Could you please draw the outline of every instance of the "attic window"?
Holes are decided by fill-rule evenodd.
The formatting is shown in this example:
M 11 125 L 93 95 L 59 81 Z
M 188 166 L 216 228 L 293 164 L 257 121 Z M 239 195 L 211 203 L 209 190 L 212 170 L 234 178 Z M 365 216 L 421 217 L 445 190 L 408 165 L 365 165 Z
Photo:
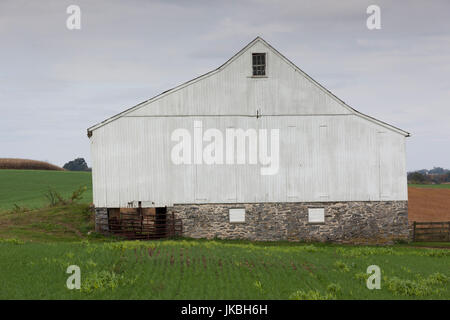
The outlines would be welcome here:
M 266 68 L 266 53 L 253 53 L 252 56 L 253 76 L 265 76 L 266 74 L 265 70 Z

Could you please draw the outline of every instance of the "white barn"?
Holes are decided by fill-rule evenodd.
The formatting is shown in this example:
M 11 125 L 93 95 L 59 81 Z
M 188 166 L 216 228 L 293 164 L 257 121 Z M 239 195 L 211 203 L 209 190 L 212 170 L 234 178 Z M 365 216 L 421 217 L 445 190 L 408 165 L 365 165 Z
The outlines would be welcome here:
M 408 237 L 405 138 L 410 135 L 405 131 L 356 111 L 315 81 L 262 39 L 259 36 L 217 69 L 163 93 L 89 128 L 88 133 L 91 144 L 94 204 L 96 208 L 98 229 L 109 230 L 112 209 L 116 214 L 123 208 L 161 208 L 182 223 L 182 235 L 190 237 L 242 238 L 260 240 L 379 241 L 383 242 Z

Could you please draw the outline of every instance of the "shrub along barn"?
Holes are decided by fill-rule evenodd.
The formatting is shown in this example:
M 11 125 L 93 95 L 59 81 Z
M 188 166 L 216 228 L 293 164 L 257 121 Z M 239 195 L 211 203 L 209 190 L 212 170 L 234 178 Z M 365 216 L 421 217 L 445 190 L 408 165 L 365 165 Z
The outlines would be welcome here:
M 257 240 L 291 240 L 353 242 L 385 242 L 408 237 L 406 162 L 405 155 L 405 138 L 409 136 L 407 132 L 354 110 L 315 81 L 262 39 L 258 37 L 217 69 L 163 93 L 100 123 L 88 129 L 92 154 L 93 189 L 97 231 L 116 232 L 139 238 L 161 237 L 174 234 L 174 230 L 186 237 L 203 238 L 235 238 Z

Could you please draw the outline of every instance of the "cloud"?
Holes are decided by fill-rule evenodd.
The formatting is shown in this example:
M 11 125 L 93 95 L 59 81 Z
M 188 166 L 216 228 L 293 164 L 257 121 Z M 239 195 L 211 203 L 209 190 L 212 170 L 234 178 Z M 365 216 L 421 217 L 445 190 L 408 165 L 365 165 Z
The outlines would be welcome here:
M 236 36 L 238 34 L 242 37 L 255 38 L 255 35 L 263 35 L 272 36 L 278 33 L 286 33 L 293 32 L 294 28 L 284 23 L 274 23 L 272 22 L 266 23 L 263 21 L 253 24 L 246 22 L 235 20 L 229 17 L 227 17 L 219 21 L 218 25 L 211 31 L 203 35 L 200 39 L 207 41 L 220 41 L 232 37 Z
M 337 1 L 328 0 L 310 1 L 233 0 L 229 1 L 95 1 L 77 0 L 82 11 L 82 30 L 70 31 L 65 28 L 66 9 L 73 1 L 11 1 L 0 1 L 0 36 L 2 43 L 0 54 L 0 144 L 1 156 L 16 156 L 49 160 L 60 165 L 77 156 L 84 156 L 89 162 L 89 141 L 86 137 L 86 128 L 159 93 L 218 67 L 259 34 L 302 69 L 354 108 L 411 132 L 413 136 L 408 141 L 408 170 L 438 165 L 450 168 L 449 132 L 450 108 L 450 21 L 448 17 L 450 2 L 438 0 L 427 3 L 417 0 L 405 2 L 377 0 L 381 8 L 382 30 L 371 31 L 366 28 L 366 7 L 374 1 L 365 0 Z

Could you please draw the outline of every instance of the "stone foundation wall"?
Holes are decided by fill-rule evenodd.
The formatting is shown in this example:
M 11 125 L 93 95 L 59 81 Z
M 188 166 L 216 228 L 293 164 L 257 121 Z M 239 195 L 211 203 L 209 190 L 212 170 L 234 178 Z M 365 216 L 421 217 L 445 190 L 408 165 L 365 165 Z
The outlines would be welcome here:
M 95 208 L 95 231 L 97 232 L 104 233 L 108 233 L 109 231 L 108 218 L 108 212 L 107 208 Z
M 203 204 L 177 205 L 167 208 L 169 214 L 174 213 L 176 218 L 182 220 L 183 226 L 183 236 L 195 238 L 243 239 L 265 241 L 287 240 L 298 241 L 326 241 L 342 243 L 390 243 L 396 240 L 409 240 L 407 201 L 378 201 L 372 202 L 277 203 L 231 204 Z M 309 207 L 321 207 L 325 209 L 325 223 L 319 224 L 308 223 L 308 211 Z M 229 223 L 229 208 L 246 208 L 245 223 Z

